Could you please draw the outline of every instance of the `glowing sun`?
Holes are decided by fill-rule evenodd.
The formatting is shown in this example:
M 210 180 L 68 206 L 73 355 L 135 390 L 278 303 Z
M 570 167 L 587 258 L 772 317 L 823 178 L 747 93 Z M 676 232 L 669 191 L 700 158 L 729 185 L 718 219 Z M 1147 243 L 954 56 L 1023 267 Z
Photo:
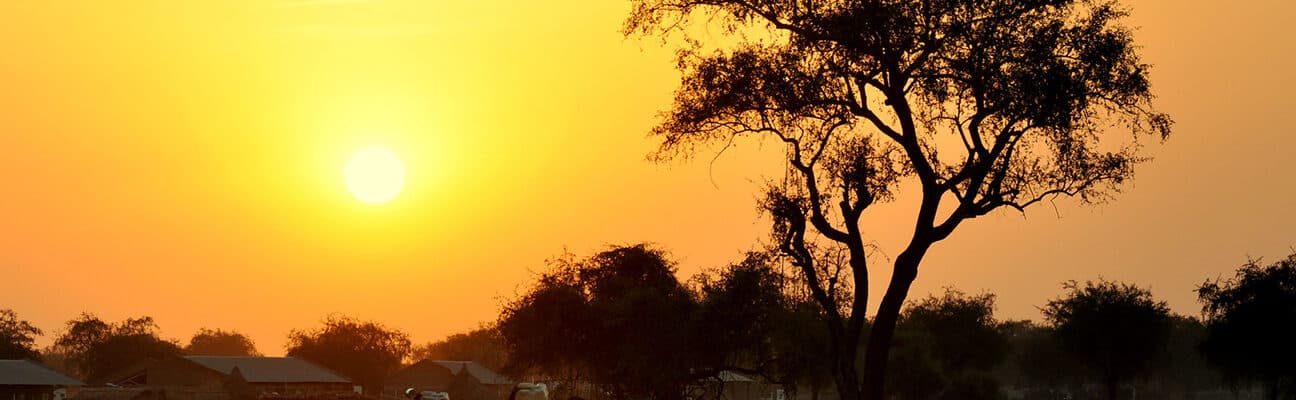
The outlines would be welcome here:
M 405 177 L 405 170 L 403 162 L 394 152 L 384 147 L 376 146 L 362 149 L 353 154 L 344 167 L 344 176 L 346 185 L 350 193 L 357 199 L 363 202 L 376 205 L 387 203 L 396 197 L 401 191 L 404 185 Z

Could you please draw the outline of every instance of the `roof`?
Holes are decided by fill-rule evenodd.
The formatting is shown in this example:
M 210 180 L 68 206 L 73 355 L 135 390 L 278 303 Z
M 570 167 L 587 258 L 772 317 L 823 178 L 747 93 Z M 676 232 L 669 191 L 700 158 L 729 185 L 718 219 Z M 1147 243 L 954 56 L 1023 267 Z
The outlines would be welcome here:
M 492 385 L 509 385 L 513 383 L 510 380 L 503 376 L 473 361 L 424 360 L 424 362 L 430 362 L 449 369 L 451 373 L 457 376 L 466 371 L 472 377 L 483 384 Z
M 185 359 L 226 375 L 231 374 L 236 366 L 246 382 L 306 383 L 351 383 L 347 379 L 329 370 L 301 359 L 290 357 L 254 357 L 232 356 L 184 356 Z
M 91 387 L 81 389 L 76 395 L 76 400 L 144 400 L 165 399 L 164 391 L 146 388 L 110 388 Z
M 0 360 L 0 385 L 29 385 L 52 386 L 83 386 L 80 381 L 31 361 L 27 360 Z

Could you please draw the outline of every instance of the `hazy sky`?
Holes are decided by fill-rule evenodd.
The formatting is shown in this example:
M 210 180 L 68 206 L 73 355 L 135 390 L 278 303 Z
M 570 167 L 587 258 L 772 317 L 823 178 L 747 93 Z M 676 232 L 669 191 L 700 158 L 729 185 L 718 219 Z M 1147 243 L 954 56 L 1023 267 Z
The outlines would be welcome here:
M 563 249 L 584 255 L 614 243 L 654 242 L 671 251 L 685 275 L 734 261 L 766 232 L 753 204 L 762 175 L 779 171 L 778 147 L 749 142 L 713 161 L 707 156 L 689 164 L 656 165 L 643 160 L 654 144 L 645 134 L 669 101 L 678 79 L 670 50 L 655 40 L 625 39 L 617 32 L 630 3 L 604 0 L 548 2 L 489 0 L 431 2 L 410 0 L 140 1 L 0 2 L 0 304 L 47 331 L 45 345 L 65 321 L 86 310 L 111 320 L 147 314 L 156 318 L 166 336 L 184 341 L 200 327 L 236 329 L 251 335 L 266 354 L 281 354 L 288 330 L 313 327 L 330 312 L 383 321 L 423 343 L 495 318 L 499 305 Z M 1040 318 L 1036 307 L 1060 293 L 1060 281 L 1102 277 L 1144 284 L 1179 313 L 1197 315 L 1194 285 L 1228 273 L 1251 256 L 1276 259 L 1296 250 L 1296 176 L 1290 160 L 1296 141 L 1290 126 L 1296 47 L 1289 20 L 1296 6 L 1288 1 L 1132 0 L 1133 18 L 1161 107 L 1177 120 L 1175 133 L 1113 204 L 1085 208 L 1064 200 L 1021 214 L 1007 211 L 967 223 L 926 257 L 913 297 L 949 287 L 998 293 L 1001 318 Z M 406 190 L 389 205 L 368 206 L 347 194 L 341 172 L 349 154 L 370 145 L 389 146 L 408 166 Z M 909 229 L 910 196 L 869 218 L 869 237 L 894 256 Z M 879 268 L 872 282 L 885 282 L 887 269 Z

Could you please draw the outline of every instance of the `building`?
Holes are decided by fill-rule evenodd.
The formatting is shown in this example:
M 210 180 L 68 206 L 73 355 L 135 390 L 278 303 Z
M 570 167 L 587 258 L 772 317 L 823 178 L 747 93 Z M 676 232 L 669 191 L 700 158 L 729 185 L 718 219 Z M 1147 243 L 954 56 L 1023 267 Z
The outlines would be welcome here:
M 109 381 L 115 385 L 126 388 L 139 388 L 143 387 L 164 391 L 169 399 L 178 397 L 198 399 L 210 397 L 204 394 L 225 393 L 234 398 L 253 396 L 309 396 L 323 394 L 347 394 L 355 392 L 355 386 L 347 379 L 329 370 L 301 359 L 289 357 L 195 356 L 177 356 L 143 363 L 116 375 Z
M 448 393 L 451 400 L 503 400 L 507 397 L 513 386 L 513 382 L 501 375 L 475 362 L 468 361 L 423 360 L 395 372 L 387 377 L 383 392 L 387 396 L 401 396 L 407 388 L 413 388 L 419 391 L 435 391 Z
M 0 400 L 63 400 L 67 395 L 69 389 L 75 389 L 83 385 L 80 381 L 31 361 L 27 360 L 0 360 Z

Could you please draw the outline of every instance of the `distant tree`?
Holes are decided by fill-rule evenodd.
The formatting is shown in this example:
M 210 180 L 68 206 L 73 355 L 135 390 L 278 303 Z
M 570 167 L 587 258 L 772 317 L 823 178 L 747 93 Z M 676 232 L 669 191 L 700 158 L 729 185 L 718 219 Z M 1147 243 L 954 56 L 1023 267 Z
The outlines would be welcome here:
M 1219 373 L 1209 365 L 1200 350 L 1201 345 L 1206 337 L 1206 328 L 1202 321 L 1196 318 L 1172 314 L 1164 359 L 1151 373 L 1150 380 L 1159 383 L 1158 387 L 1140 390 L 1139 397 L 1158 395 L 1162 398 L 1173 399 L 1191 399 L 1199 391 L 1221 388 L 1223 382 Z
M 223 356 L 262 356 L 256 349 L 254 342 L 249 338 L 241 333 L 234 331 L 228 331 L 217 329 L 202 328 L 190 339 L 189 344 L 184 347 L 184 353 L 192 355 Z
M 159 336 L 158 327 L 151 317 L 130 318 L 115 324 L 106 322 L 89 313 L 85 313 L 67 322 L 65 330 L 54 342 L 60 353 L 66 354 L 66 361 L 82 379 L 91 384 L 100 384 L 111 375 L 149 359 L 155 359 L 180 354 L 180 348 L 174 341 L 163 339 Z
M 1061 344 L 1105 386 L 1108 399 L 1115 400 L 1121 385 L 1149 372 L 1164 352 L 1171 326 L 1171 319 L 1166 302 L 1155 300 L 1150 291 L 1133 285 L 1100 280 L 1087 282 L 1083 285 L 1073 281 L 1063 284 L 1068 293 L 1059 298 L 1049 301 L 1043 309 L 1044 314 Z
M 311 361 L 343 374 L 362 386 L 367 395 L 381 392 L 384 377 L 397 369 L 410 351 L 411 343 L 407 334 L 398 330 L 390 329 L 377 322 L 360 321 L 352 318 L 333 315 L 324 320 L 323 326 L 313 330 L 294 330 L 288 335 L 287 355 Z
M 493 370 L 498 371 L 502 370 L 507 360 L 507 353 L 503 336 L 499 332 L 494 326 L 484 326 L 468 332 L 453 334 L 441 340 L 412 348 L 411 359 L 415 362 L 428 359 L 439 360 L 473 361 Z
M 1070 393 L 1077 392 L 1083 381 L 1084 369 L 1059 340 L 1051 327 L 1037 324 L 1027 320 L 1010 322 L 1003 325 L 1003 329 L 1007 337 L 1010 349 L 1007 359 L 1009 365 L 1007 369 L 1014 382 L 1025 394 L 1027 399 L 1038 399 L 1060 400 L 1070 398 Z
M 730 370 L 759 376 L 770 382 L 780 384 L 790 391 L 802 386 L 810 388 L 812 398 L 832 381 L 830 371 L 825 368 L 823 361 L 829 358 L 828 335 L 822 324 L 823 314 L 812 301 L 793 292 L 795 281 L 776 268 L 778 258 L 767 252 L 751 252 L 741 261 L 695 277 L 700 305 L 693 330 L 696 334 L 693 340 L 699 354 L 712 358 L 701 360 L 694 369 Z
M 900 399 L 990 399 L 999 397 L 999 382 L 989 373 L 1002 362 L 1008 353 L 1008 340 L 994 314 L 994 294 L 968 295 L 953 289 L 947 289 L 942 296 L 933 295 L 912 304 L 903 312 L 897 328 L 895 348 L 892 354 L 893 369 L 889 375 L 890 391 Z
M 42 364 L 47 367 L 55 370 L 70 376 L 78 376 L 79 374 L 73 365 L 68 361 L 68 354 L 66 349 L 54 344 L 45 347 L 40 350 L 40 356 Z
M 505 307 L 501 314 L 499 328 L 509 350 L 509 371 L 519 375 L 529 372 L 559 379 L 578 379 L 603 387 L 616 398 L 645 397 L 661 400 L 682 399 L 686 389 L 696 378 L 690 370 L 700 356 L 691 346 L 691 319 L 698 305 L 697 300 L 676 278 L 674 265 L 662 252 L 643 244 L 609 249 L 581 261 L 567 257 L 553 262 L 554 270 L 543 274 L 535 286 Z
M 775 329 L 769 333 L 769 341 L 767 345 L 772 348 L 773 361 L 765 374 L 775 376 L 774 381 L 782 381 L 784 390 L 794 398 L 800 398 L 797 390 L 808 389 L 810 400 L 819 400 L 821 393 L 831 388 L 833 383 L 832 367 L 824 360 L 831 360 L 830 334 L 823 323 L 824 311 L 811 300 L 793 296 L 794 300 L 790 305 L 790 312 L 778 314 L 775 319 Z
M 1296 398 L 1296 335 L 1296 253 L 1270 265 L 1261 265 L 1259 260 L 1250 261 L 1237 270 L 1234 277 L 1226 281 L 1207 281 L 1198 288 L 1199 299 L 1203 305 L 1207 333 L 1201 348 L 1210 363 L 1219 367 L 1232 379 L 1260 381 L 1265 384 L 1268 399 Z
M 35 338 L 43 334 L 41 330 L 35 327 L 25 320 L 20 320 L 14 311 L 10 309 L 0 309 L 0 359 L 19 359 L 40 360 L 40 354 L 35 347 Z
M 1021 210 L 1059 196 L 1074 196 L 1085 202 L 1106 200 L 1132 173 L 1146 136 L 1163 140 L 1170 134 L 1171 119 L 1153 109 L 1147 66 L 1140 59 L 1131 29 L 1121 23 L 1126 14 L 1116 1 L 1052 0 L 949 1 L 881 0 L 821 1 L 781 0 L 635 0 L 624 30 L 627 35 L 683 36 L 677 64 L 683 75 L 672 106 L 651 133 L 663 142 L 654 159 L 686 158 L 709 146 L 725 148 L 747 137 L 771 138 L 786 147 L 787 172 L 782 183 L 771 186 L 762 204 L 773 218 L 773 239 L 801 273 L 816 302 L 823 308 L 833 356 L 830 361 L 842 400 L 883 400 L 883 383 L 896 323 L 922 260 L 934 244 L 950 236 L 961 223 L 1003 208 Z M 911 240 L 894 256 L 891 277 L 868 332 L 862 372 L 856 360 L 868 310 L 870 246 L 861 219 L 872 204 L 890 201 L 905 183 L 912 184 L 917 201 Z M 819 252 L 830 249 L 848 252 L 850 261 L 844 275 L 856 290 L 844 306 L 828 293 L 835 277 L 821 275 Z M 720 24 L 703 41 L 688 36 L 697 23 Z

